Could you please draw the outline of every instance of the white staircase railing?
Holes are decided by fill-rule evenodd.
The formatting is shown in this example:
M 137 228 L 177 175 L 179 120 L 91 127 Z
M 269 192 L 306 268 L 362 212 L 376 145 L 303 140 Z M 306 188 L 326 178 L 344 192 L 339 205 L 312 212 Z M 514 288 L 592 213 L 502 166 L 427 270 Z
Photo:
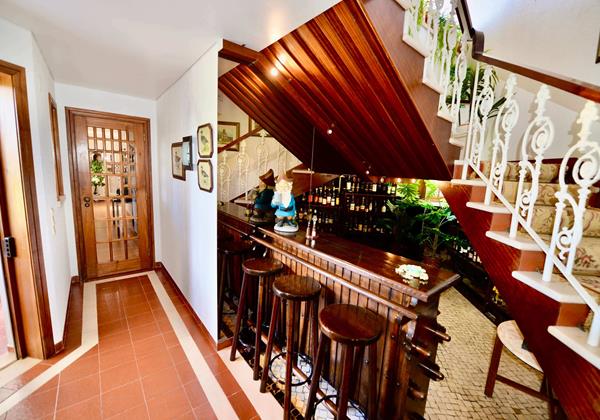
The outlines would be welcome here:
M 456 21 L 454 1 L 432 0 L 396 0 L 405 10 L 404 41 L 423 54 L 425 61 L 423 82 L 440 93 L 439 115 L 452 121 L 452 139 L 461 128 L 467 132 L 462 154 L 462 179 L 467 180 L 472 172 L 485 183 L 485 204 L 491 205 L 493 198 L 502 203 L 511 214 L 509 238 L 518 239 L 519 231 L 526 232 L 546 256 L 541 280 L 550 283 L 556 281 L 558 273 L 568 282 L 594 314 L 587 337 L 587 346 L 600 347 L 600 307 L 596 299 L 582 284 L 574 273 L 577 249 L 581 243 L 588 199 L 595 183 L 600 182 L 600 139 L 592 139 L 592 125 L 599 121 L 598 105 L 590 100 L 585 103 L 576 122 L 580 129 L 575 144 L 562 153 L 554 213 L 554 222 L 549 241 L 545 240 L 533 229 L 532 222 L 538 201 L 542 164 L 554 140 L 555 134 L 554 124 L 546 110 L 551 95 L 548 86 L 541 84 L 535 98 L 534 115 L 522 136 L 515 141 L 513 132 L 521 117 L 517 93 L 517 75 L 508 74 L 502 92 L 498 84 L 496 69 L 478 61 L 470 63 L 475 72 L 471 81 L 471 96 L 469 122 L 466 127 L 459 127 L 458 116 L 467 72 L 470 43 L 466 34 L 460 33 Z M 518 146 L 520 141 L 520 152 L 518 186 L 514 203 L 505 195 L 505 180 L 508 172 L 510 151 Z M 489 162 L 489 173 L 484 167 Z M 556 141 L 567 143 L 564 138 Z
M 218 177 L 217 184 L 219 188 L 218 194 L 220 202 L 227 202 L 242 195 L 236 202 L 243 204 L 250 202 L 252 198 L 249 194 L 250 190 L 258 185 L 258 177 L 272 168 L 277 176 L 297 165 L 301 162 L 273 138 L 263 129 L 259 134 L 247 138 L 239 143 L 239 150 L 226 150 L 218 153 Z

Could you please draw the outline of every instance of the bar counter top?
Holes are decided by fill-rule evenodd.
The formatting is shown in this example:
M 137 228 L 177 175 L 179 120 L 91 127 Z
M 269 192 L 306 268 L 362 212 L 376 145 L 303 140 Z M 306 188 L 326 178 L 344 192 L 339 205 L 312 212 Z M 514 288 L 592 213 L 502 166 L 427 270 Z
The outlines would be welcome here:
M 395 290 L 424 302 L 437 295 L 449 287 L 460 277 L 456 274 L 445 269 L 435 267 L 427 264 L 348 240 L 331 233 L 320 233 L 317 225 L 317 237 L 313 243 L 306 240 L 305 229 L 300 228 L 296 234 L 281 234 L 274 231 L 273 225 L 258 226 L 251 222 L 244 207 L 231 203 L 226 203 L 218 208 L 220 219 L 233 218 L 239 223 L 244 224 L 267 237 L 298 248 L 308 253 L 341 266 L 359 274 L 364 275 L 387 284 Z M 408 284 L 395 272 L 395 268 L 402 264 L 410 264 L 420 266 L 426 270 L 429 280 L 415 288 Z

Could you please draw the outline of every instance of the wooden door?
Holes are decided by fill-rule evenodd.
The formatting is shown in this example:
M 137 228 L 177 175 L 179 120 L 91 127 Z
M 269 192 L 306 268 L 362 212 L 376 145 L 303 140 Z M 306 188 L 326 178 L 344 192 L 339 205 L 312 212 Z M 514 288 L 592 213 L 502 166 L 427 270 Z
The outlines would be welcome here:
M 78 231 L 78 243 L 80 274 L 86 279 L 106 276 L 118 273 L 151 269 L 153 264 L 153 247 L 150 164 L 149 151 L 148 120 L 139 118 L 71 109 L 67 109 L 70 132 L 72 172 L 74 196 L 74 207 L 79 224 Z
M 11 243 L 10 252 L 4 250 L 0 254 L 2 261 L 0 267 L 3 271 L 6 287 L 17 357 L 31 356 L 37 358 L 47 358 L 53 355 L 55 351 L 47 292 L 35 186 L 35 177 L 30 132 L 25 69 L 21 67 L 0 60 L 0 238 Z

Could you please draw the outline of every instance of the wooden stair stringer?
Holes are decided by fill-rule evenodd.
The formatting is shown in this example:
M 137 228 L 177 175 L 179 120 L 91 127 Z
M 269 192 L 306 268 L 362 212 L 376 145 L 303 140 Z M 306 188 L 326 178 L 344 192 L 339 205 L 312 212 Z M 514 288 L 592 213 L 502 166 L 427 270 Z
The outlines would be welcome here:
M 362 4 L 390 59 L 396 68 L 400 77 L 407 88 L 419 112 L 421 119 L 425 125 L 433 142 L 444 160 L 448 169 L 452 172 L 455 160 L 459 158 L 460 149 L 448 141 L 451 137 L 451 123 L 438 115 L 440 93 L 423 82 L 423 73 L 425 58 L 411 46 L 402 40 L 405 12 L 402 6 L 393 0 L 361 0 Z
M 560 323 L 562 305 L 550 298 L 513 278 L 512 272 L 518 270 L 521 251 L 488 238 L 485 233 L 490 230 L 493 214 L 470 208 L 466 205 L 471 199 L 471 187 L 444 182 L 440 184 L 441 190 L 471 243 L 478 254 L 484 267 L 507 304 L 510 313 L 517 322 L 525 337 L 531 351 L 535 354 L 564 410 L 570 418 L 600 418 L 600 371 L 548 333 L 548 327 Z

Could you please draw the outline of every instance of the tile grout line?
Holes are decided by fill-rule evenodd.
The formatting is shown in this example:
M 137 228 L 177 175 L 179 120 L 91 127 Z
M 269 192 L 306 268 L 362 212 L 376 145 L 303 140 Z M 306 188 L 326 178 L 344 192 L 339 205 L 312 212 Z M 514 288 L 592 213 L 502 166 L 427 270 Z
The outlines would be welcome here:
M 162 307 L 185 354 L 188 359 L 197 378 L 216 416 L 220 419 L 239 419 L 220 384 L 212 372 L 200 350 L 197 346 L 158 277 L 155 271 L 144 273 L 147 274 Z
M 116 278 L 89 282 L 84 284 L 83 298 L 81 344 L 77 348 L 16 391 L 6 399 L 0 403 L 0 415 L 5 413 L 36 391 L 98 344 L 97 304 L 96 297 L 96 285 L 102 283 L 138 276 L 141 274 L 135 274 Z
M 135 345 L 133 345 L 134 351 L 134 357 L 138 373 L 141 386 L 142 392 L 144 399 L 144 405 L 149 418 L 150 418 L 150 411 L 148 405 L 148 400 L 146 397 L 146 392 L 144 388 L 142 375 L 139 366 L 139 361 L 137 356 L 135 353 Z M 127 323 L 128 329 L 131 335 L 131 330 L 129 324 L 129 320 L 125 312 L 125 322 Z M 142 286 L 142 291 L 146 300 L 146 303 L 148 303 L 148 297 L 145 291 Z M 152 318 L 155 319 L 153 311 L 151 310 Z M 160 334 L 162 338 L 162 330 Z M 132 345 L 133 343 L 133 337 L 132 340 Z M 164 343 L 164 336 L 163 341 Z
M 269 420 L 272 419 L 274 420 L 283 418 L 283 409 L 276 400 L 269 392 L 265 393 L 260 392 L 256 382 L 252 379 L 252 369 L 249 369 L 246 363 L 238 352 L 235 352 L 238 356 L 234 362 L 229 361 L 230 348 L 226 348 L 217 352 L 219 357 L 223 362 L 231 374 L 236 380 L 240 386 L 241 390 L 248 398 L 248 399 L 261 419 Z

